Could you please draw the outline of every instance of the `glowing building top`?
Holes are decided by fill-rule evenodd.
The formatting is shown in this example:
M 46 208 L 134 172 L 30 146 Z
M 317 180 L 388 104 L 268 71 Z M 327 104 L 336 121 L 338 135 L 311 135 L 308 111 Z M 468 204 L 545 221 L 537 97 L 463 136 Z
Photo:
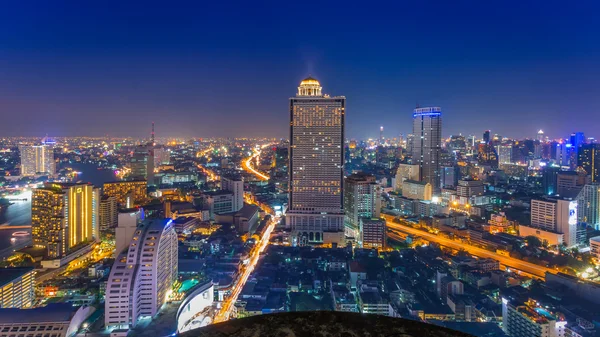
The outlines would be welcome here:
M 298 92 L 297 96 L 322 96 L 322 88 L 318 80 L 315 79 L 309 76 L 305 79 L 301 81 L 300 85 L 298 88 Z

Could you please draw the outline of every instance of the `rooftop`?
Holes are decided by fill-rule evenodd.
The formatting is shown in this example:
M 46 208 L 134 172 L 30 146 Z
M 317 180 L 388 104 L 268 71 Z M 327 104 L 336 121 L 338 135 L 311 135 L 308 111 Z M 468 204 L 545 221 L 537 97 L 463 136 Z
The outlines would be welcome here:
M 0 324 L 13 323 L 17 323 L 64 322 L 69 322 L 78 308 L 68 303 L 53 303 L 44 307 L 31 309 L 0 309 Z

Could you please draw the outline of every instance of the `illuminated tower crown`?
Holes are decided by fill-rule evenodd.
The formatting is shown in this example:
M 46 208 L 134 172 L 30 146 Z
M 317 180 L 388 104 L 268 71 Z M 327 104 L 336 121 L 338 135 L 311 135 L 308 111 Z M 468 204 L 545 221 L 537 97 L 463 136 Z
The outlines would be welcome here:
M 309 76 L 309 77 L 303 80 L 298 88 L 298 92 L 297 96 L 322 96 L 321 92 L 322 88 L 320 85 L 319 81 Z

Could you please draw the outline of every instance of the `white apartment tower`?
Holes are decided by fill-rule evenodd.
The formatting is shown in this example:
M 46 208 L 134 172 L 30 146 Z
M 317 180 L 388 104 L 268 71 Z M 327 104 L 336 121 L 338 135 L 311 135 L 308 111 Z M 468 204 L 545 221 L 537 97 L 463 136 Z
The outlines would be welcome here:
M 55 163 L 54 159 L 53 146 L 45 144 L 43 145 L 19 146 L 21 163 L 21 176 L 33 176 L 37 174 L 46 174 L 50 176 L 55 176 Z
M 289 207 L 285 223 L 292 228 L 292 240 L 294 244 L 319 243 L 342 243 L 344 239 L 343 172 L 344 154 L 345 96 L 332 97 L 322 94 L 322 87 L 316 79 L 309 77 L 301 81 L 296 97 L 290 98 L 289 192 Z
M 223 176 L 221 179 L 221 189 L 224 190 L 229 191 L 233 193 L 232 208 L 232 212 L 237 212 L 243 207 L 244 203 L 244 183 L 242 177 L 229 177 Z
M 127 329 L 135 327 L 142 318 L 153 318 L 166 301 L 170 290 L 178 275 L 178 258 L 177 235 L 174 229 L 171 219 L 158 219 L 141 223 L 134 234 L 128 249 L 118 255 L 111 270 L 106 289 L 105 304 L 105 325 L 109 328 Z
M 539 200 L 533 199 L 531 202 L 531 226 L 537 228 L 556 233 L 560 233 L 564 234 L 564 244 L 568 247 L 572 247 L 577 245 L 577 214 L 578 206 L 577 201 L 564 199 L 549 199 Z

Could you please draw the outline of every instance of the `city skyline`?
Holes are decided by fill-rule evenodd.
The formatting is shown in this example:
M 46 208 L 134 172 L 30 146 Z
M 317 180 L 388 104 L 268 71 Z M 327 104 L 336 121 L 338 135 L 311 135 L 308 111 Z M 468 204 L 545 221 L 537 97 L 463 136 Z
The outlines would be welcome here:
M 435 4 L 390 4 L 387 10 L 358 10 L 350 6 L 322 5 L 322 11 L 341 11 L 342 15 L 325 20 L 321 15 L 308 15 L 303 10 L 289 11 L 286 4 L 250 6 L 232 14 L 207 16 L 202 13 L 220 14 L 228 10 L 217 4 L 207 4 L 183 13 L 177 9 L 149 5 L 128 17 L 134 8 L 124 3 L 118 12 L 83 4 L 77 6 L 37 4 L 35 15 L 26 4 L 10 4 L 0 27 L 10 33 L 0 39 L 4 47 L 0 59 L 2 71 L 0 103 L 12 122 L 0 126 L 0 133 L 7 136 L 55 135 L 59 136 L 148 135 L 150 120 L 157 123 L 157 134 L 177 127 L 181 137 L 260 136 L 286 137 L 285 99 L 298 81 L 310 74 L 327 84 L 330 94 L 345 93 L 352 113 L 347 120 L 349 138 L 378 138 L 381 125 L 387 138 L 410 133 L 410 115 L 415 106 L 443 106 L 445 113 L 445 136 L 458 133 L 479 135 L 485 130 L 511 137 L 533 137 L 540 128 L 551 138 L 563 137 L 577 130 L 592 136 L 600 121 L 596 111 L 600 101 L 593 93 L 600 72 L 594 61 L 600 52 L 596 39 L 598 28 L 592 16 L 598 5 L 589 1 L 576 8 L 554 4 L 521 4 L 516 8 L 495 8 L 488 4 Z M 575 114 L 580 117 L 564 123 L 564 118 Z M 232 118 L 238 122 L 223 127 Z M 419 22 L 427 17 L 427 28 Z

